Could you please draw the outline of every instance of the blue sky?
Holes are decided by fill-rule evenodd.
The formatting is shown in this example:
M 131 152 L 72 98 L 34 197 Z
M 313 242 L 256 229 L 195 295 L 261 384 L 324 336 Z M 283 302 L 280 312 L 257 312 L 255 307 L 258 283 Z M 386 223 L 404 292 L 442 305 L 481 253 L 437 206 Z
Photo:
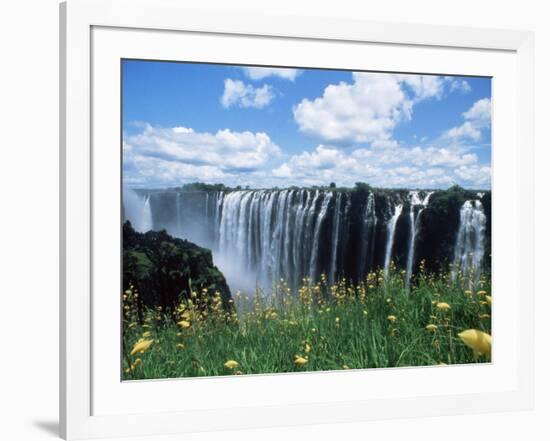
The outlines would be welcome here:
M 485 78 L 394 74 L 332 70 L 268 68 L 208 64 L 179 63 L 125 60 L 123 64 L 123 137 L 124 181 L 126 185 L 140 187 L 170 187 L 198 181 L 259 188 L 295 185 L 328 185 L 331 181 L 346 187 L 360 181 L 379 187 L 445 188 L 456 183 L 465 187 L 484 189 L 490 187 L 491 137 L 491 79 Z

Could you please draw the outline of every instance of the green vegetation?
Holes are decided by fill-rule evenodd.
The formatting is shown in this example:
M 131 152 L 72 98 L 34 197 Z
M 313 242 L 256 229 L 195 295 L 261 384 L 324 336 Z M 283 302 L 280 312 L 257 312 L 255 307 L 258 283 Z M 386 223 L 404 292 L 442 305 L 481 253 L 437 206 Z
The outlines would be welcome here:
M 172 237 L 164 231 L 150 231 L 143 234 L 135 231 L 128 221 L 123 226 L 123 287 L 132 285 L 142 293 L 136 306 L 139 316 L 143 316 L 146 308 L 160 307 L 166 310 L 173 310 L 182 300 L 190 298 L 192 292 L 204 289 L 212 293 L 219 293 L 226 307 L 231 296 L 224 275 L 214 266 L 211 251 L 198 246 L 188 241 Z
M 382 271 L 370 273 L 362 283 L 351 287 L 344 279 L 329 287 L 324 276 L 318 284 L 311 287 L 307 280 L 296 295 L 292 295 L 284 283 L 274 288 L 274 295 L 248 299 L 238 294 L 225 307 L 219 292 L 212 292 L 207 288 L 192 291 L 189 298 L 184 298 L 176 308 L 150 307 L 139 313 L 141 291 L 130 285 L 123 295 L 124 310 L 123 331 L 123 380 L 139 379 L 313 371 L 490 362 L 491 344 L 491 310 L 490 281 L 482 276 L 475 292 L 468 289 L 462 276 L 452 283 L 447 273 L 428 273 L 422 264 L 415 285 L 408 294 L 404 285 L 404 273 L 393 268 L 386 281 Z

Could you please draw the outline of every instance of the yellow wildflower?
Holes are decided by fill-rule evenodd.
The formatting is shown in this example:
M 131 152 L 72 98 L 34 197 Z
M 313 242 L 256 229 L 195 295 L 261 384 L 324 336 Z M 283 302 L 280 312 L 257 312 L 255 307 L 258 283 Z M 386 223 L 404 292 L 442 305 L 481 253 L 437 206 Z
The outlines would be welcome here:
M 487 294 L 488 293 L 484 290 L 480 290 L 476 293 L 481 296 L 486 296 Z
M 309 353 L 311 351 L 311 347 L 307 342 L 304 347 L 304 352 Z
M 224 366 L 229 369 L 234 369 L 239 366 L 239 363 L 237 361 L 233 360 L 229 360 L 224 363 Z
M 186 329 L 190 327 L 191 325 L 191 323 L 190 322 L 186 320 L 181 320 L 183 321 L 178 322 L 178 324 L 181 328 Z
M 134 355 L 138 353 L 142 353 L 146 351 L 151 345 L 153 342 L 153 340 L 146 340 L 140 339 L 134 346 L 130 354 L 133 356 Z
M 437 331 L 437 325 L 433 324 L 429 324 L 425 327 L 428 331 L 435 332 L 436 329 Z
M 151 332 L 149 331 L 147 331 L 143 333 L 142 336 L 142 337 L 146 338 L 144 337 L 149 337 L 151 334 Z
M 485 313 L 486 314 L 482 314 L 478 317 L 482 320 L 491 318 L 490 317 L 490 315 Z
M 138 366 L 142 364 L 142 360 L 139 358 L 137 358 L 134 362 L 133 364 L 132 362 L 131 369 L 132 371 L 135 370 Z
M 393 323 L 394 322 L 398 319 L 397 318 L 395 315 L 389 315 L 387 318 L 389 321 Z
M 448 303 L 444 302 L 440 302 L 436 304 L 436 308 L 442 311 L 445 311 L 451 309 L 451 307 Z
M 488 305 L 491 306 L 492 304 L 492 296 L 486 295 L 485 298 Z
M 473 294 L 471 290 L 466 290 L 465 289 L 464 294 L 469 296 Z
M 489 355 L 491 353 L 491 349 L 492 339 L 490 335 L 482 331 L 474 329 L 470 329 L 462 332 L 458 334 L 461 340 L 477 354 L 485 355 Z
M 347 365 L 345 363 L 343 366 L 342 364 L 342 369 L 345 369 L 346 370 L 351 368 Z
M 183 345 L 185 344 L 179 343 L 177 345 L 176 343 L 176 348 L 180 349 L 184 349 L 185 346 Z
M 303 356 L 296 355 L 295 357 L 294 364 L 296 364 L 298 366 L 302 366 L 308 363 L 308 359 L 305 357 L 301 357 Z

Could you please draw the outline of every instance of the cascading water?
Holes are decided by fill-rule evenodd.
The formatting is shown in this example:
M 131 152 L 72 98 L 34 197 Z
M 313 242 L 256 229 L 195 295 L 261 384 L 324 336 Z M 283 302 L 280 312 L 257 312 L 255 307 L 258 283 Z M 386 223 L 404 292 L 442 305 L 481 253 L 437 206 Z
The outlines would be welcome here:
M 315 225 L 313 243 L 310 264 L 310 270 L 309 274 L 310 280 L 313 284 L 317 281 L 318 271 L 317 265 L 319 253 L 319 240 L 321 227 L 325 218 L 328 208 L 330 202 L 332 198 L 333 193 L 332 192 L 324 194 L 324 195 L 320 211 L 317 217 Z
M 384 275 L 386 279 L 389 272 L 389 268 L 390 264 L 394 241 L 395 231 L 397 222 L 402 212 L 403 208 L 403 204 L 397 204 L 394 208 L 394 213 L 390 219 L 387 225 L 387 238 L 385 255 L 384 266 Z
M 337 269 L 338 249 L 338 245 L 340 234 L 340 216 L 342 193 L 337 193 L 332 223 L 333 225 L 332 235 L 331 258 L 331 262 L 329 276 L 329 284 L 332 286 L 336 279 Z
M 460 222 L 454 254 L 454 262 L 451 275 L 454 281 L 460 271 L 470 287 L 475 287 L 479 279 L 481 265 L 485 252 L 485 239 L 486 217 L 482 203 L 478 200 L 467 200 L 463 205 L 460 211 Z
M 130 220 L 136 231 L 141 232 L 146 232 L 153 229 L 153 220 L 150 202 L 150 195 L 138 195 L 134 190 L 125 188 L 123 189 L 124 213 L 124 219 Z
M 374 193 L 369 192 L 365 206 L 365 208 L 362 220 L 360 236 L 360 245 L 357 274 L 357 279 L 362 280 L 366 274 L 367 264 L 367 259 L 370 253 L 368 252 L 373 249 L 374 234 L 377 222 L 375 202 Z
M 410 227 L 409 244 L 407 257 L 405 286 L 407 290 L 409 289 L 413 268 L 415 253 L 416 238 L 419 227 L 421 214 L 428 205 L 430 197 L 434 192 L 428 192 L 422 201 L 420 200 L 419 191 L 410 191 L 409 196 L 410 210 L 409 214 L 410 218 Z M 415 214 L 415 208 L 421 206 L 416 215 Z
M 423 258 L 432 269 L 437 269 L 440 262 L 450 261 L 454 263 L 453 278 L 458 271 L 472 275 L 472 281 L 478 280 L 485 249 L 485 217 L 481 203 L 471 191 L 460 212 L 460 226 L 456 241 L 448 242 L 455 232 L 438 224 L 428 225 L 421 222 L 424 210 L 430 203 L 432 192 L 389 190 L 377 193 L 372 189 L 346 190 L 321 189 L 205 190 L 199 189 L 135 190 L 124 188 L 123 200 L 124 218 L 131 221 L 137 231 L 166 229 L 169 234 L 191 241 L 212 251 L 214 262 L 224 274 L 233 293 L 239 290 L 252 295 L 259 287 L 265 295 L 270 295 L 281 280 L 294 292 L 305 283 L 316 284 L 324 273 L 331 285 L 343 278 L 353 283 L 361 283 L 368 272 L 383 267 L 386 278 L 393 258 L 405 271 L 407 289 L 413 277 L 416 261 Z M 439 211 L 435 208 L 430 214 L 432 223 L 439 216 L 454 216 L 453 212 Z M 440 224 L 453 224 L 445 217 Z M 419 235 L 420 228 L 426 229 L 426 234 Z M 449 248 L 454 251 L 449 257 Z

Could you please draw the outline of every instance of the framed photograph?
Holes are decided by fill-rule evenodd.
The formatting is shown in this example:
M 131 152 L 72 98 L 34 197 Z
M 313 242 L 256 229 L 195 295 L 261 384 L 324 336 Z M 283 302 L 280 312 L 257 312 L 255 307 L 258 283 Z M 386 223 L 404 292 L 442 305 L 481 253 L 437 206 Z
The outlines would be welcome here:
M 533 207 L 533 76 L 532 35 L 527 32 L 474 29 L 190 10 L 175 1 L 71 0 L 61 5 L 61 110 L 61 428 L 65 439 L 156 434 L 522 409 L 532 407 Z

